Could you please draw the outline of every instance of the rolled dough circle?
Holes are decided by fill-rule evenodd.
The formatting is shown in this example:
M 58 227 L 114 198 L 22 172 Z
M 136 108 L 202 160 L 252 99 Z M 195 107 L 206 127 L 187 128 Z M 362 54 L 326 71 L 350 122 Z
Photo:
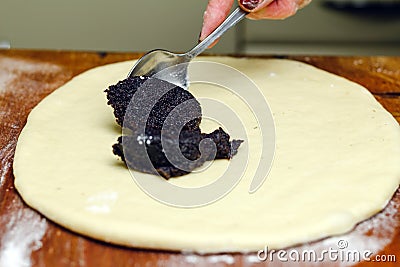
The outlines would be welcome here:
M 248 189 L 258 161 L 260 136 L 257 124 L 239 98 L 210 88 L 193 88 L 194 96 L 205 95 L 219 99 L 228 105 L 236 108 L 249 132 L 249 165 L 240 183 L 226 197 L 210 205 L 193 209 L 174 208 L 155 201 L 139 189 L 124 166 L 112 153 L 111 147 L 121 133 L 115 122 L 111 109 L 106 103 L 104 89 L 125 78 L 134 62 L 123 62 L 95 68 L 77 76 L 47 97 L 32 111 L 18 141 L 14 161 L 15 185 L 25 202 L 53 221 L 75 232 L 108 242 L 134 247 L 203 252 L 238 252 L 255 251 L 265 248 L 282 248 L 350 231 L 359 222 L 368 218 L 384 208 L 399 185 L 400 175 L 400 125 L 374 98 L 365 88 L 345 79 L 296 61 L 271 59 L 243 59 L 210 57 L 202 59 L 223 63 L 235 68 L 249 76 L 258 86 L 267 99 L 273 114 L 276 128 L 276 153 L 271 172 L 261 188 L 255 194 L 249 194 Z M 171 182 L 188 186 L 211 179 L 227 166 L 227 161 L 215 161 L 206 172 L 190 174 Z

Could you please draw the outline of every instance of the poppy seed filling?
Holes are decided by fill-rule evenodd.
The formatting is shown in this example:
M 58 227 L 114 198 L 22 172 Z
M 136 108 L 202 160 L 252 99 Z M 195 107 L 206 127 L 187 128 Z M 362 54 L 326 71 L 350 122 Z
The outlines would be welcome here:
M 201 116 L 201 109 L 200 104 L 189 91 L 163 80 L 141 76 L 135 76 L 121 81 L 105 90 L 108 100 L 107 104 L 113 108 L 116 121 L 121 127 L 128 129 L 129 133 L 119 137 L 116 144 L 112 145 L 113 153 L 121 158 L 129 168 L 147 173 L 158 174 L 167 179 L 184 175 L 189 173 L 194 169 L 201 166 L 205 161 L 217 159 L 230 159 L 236 154 L 242 140 L 230 140 L 230 136 L 221 127 L 210 133 L 202 133 L 200 128 Z M 148 116 L 126 116 L 132 99 L 140 87 L 145 85 L 151 87 L 146 90 L 151 95 L 152 89 L 169 88 L 154 104 L 150 106 Z M 187 160 L 180 161 L 179 167 L 170 162 L 171 158 L 166 156 L 163 144 L 179 147 L 180 152 Z M 165 131 L 164 124 L 173 111 L 185 102 L 192 103 L 191 108 L 181 112 L 174 112 L 175 116 L 172 124 L 177 123 L 169 131 Z M 206 156 L 202 156 L 200 143 L 205 139 L 212 140 L 216 150 L 214 154 L 205 146 L 203 152 Z M 137 146 L 145 146 L 147 155 L 138 152 Z M 179 123 L 186 117 L 191 118 L 178 129 Z M 142 122 L 145 127 L 144 133 L 140 131 L 139 126 Z M 144 163 L 149 158 L 153 168 Z M 142 101 L 144 107 L 147 101 Z

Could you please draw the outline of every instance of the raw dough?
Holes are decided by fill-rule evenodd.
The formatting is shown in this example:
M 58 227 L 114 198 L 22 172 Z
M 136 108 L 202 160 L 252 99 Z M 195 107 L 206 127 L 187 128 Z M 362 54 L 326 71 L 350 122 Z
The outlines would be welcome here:
M 104 89 L 125 77 L 134 62 L 124 62 L 95 68 L 76 77 L 46 98 L 32 111 L 19 139 L 14 160 L 15 185 L 26 202 L 50 219 L 76 232 L 109 242 L 136 247 L 204 252 L 239 251 L 257 251 L 266 245 L 270 248 L 281 248 L 349 231 L 358 223 L 383 209 L 399 185 L 400 175 L 400 126 L 366 89 L 350 81 L 302 63 L 286 60 L 218 58 L 205 58 L 229 65 L 245 73 L 260 87 L 272 110 L 276 126 L 276 154 L 270 174 L 260 189 L 255 194 L 249 194 L 248 190 L 260 153 L 258 147 L 261 139 L 257 123 L 239 97 L 211 87 L 193 88 L 194 95 L 214 96 L 236 109 L 249 132 L 250 163 L 242 180 L 232 192 L 218 202 L 200 208 L 188 209 L 170 207 L 153 200 L 137 187 L 126 168 L 112 155 L 111 147 L 120 133 L 110 108 L 106 104 Z M 172 182 L 188 186 L 210 182 L 228 165 L 228 161 L 217 161 L 204 173 L 193 173 Z

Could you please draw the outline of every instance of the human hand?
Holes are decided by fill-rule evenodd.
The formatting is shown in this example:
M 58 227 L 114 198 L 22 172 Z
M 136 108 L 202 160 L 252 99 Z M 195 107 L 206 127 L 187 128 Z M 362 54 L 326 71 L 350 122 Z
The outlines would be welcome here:
M 246 16 L 250 19 L 283 19 L 293 15 L 300 9 L 309 4 L 312 0 L 239 0 L 239 4 L 242 9 L 251 13 Z M 207 8 L 204 14 L 204 18 L 202 30 L 199 39 L 201 41 L 205 39 L 210 34 L 220 25 L 229 14 L 231 8 L 235 0 L 209 0 Z

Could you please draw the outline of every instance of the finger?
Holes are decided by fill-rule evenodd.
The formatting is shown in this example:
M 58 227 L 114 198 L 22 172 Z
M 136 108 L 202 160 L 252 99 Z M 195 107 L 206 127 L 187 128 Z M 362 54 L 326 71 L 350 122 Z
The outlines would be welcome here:
M 272 2 L 275 0 L 238 0 L 239 4 L 240 7 L 244 10 L 248 12 L 256 12 L 266 7 Z
M 204 15 L 203 25 L 199 39 L 201 41 L 203 40 L 217 28 L 226 18 L 229 14 L 231 8 L 233 4 L 234 0 L 209 0 L 209 2 Z
M 275 0 L 266 7 L 258 11 L 250 13 L 247 18 L 254 19 L 283 19 L 291 16 L 295 14 L 298 10 L 311 2 L 312 1 L 306 0 Z
M 249 18 L 254 19 L 282 19 L 290 16 L 296 13 L 297 9 L 298 8 L 297 3 L 292 0 L 275 0 L 266 7 L 258 11 L 252 13 L 248 15 Z
M 301 0 L 299 4 L 299 9 L 301 9 L 311 3 L 312 0 Z

